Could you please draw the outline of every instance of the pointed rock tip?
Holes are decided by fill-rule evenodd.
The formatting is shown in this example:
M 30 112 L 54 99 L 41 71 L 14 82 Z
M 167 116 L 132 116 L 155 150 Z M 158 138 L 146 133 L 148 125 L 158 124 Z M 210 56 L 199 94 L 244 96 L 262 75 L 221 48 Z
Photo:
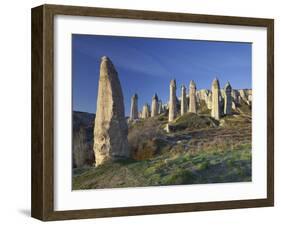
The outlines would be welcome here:
M 115 68 L 114 67 L 114 66 L 112 62 L 109 57 L 105 56 L 102 56 L 101 59 L 101 65 L 105 65 L 111 67 Z
M 219 84 L 219 81 L 217 77 L 215 77 L 212 83 L 215 84 Z
M 176 81 L 177 80 L 173 79 L 170 81 L 170 85 L 172 85 L 176 86 Z
M 109 60 L 110 60 L 109 57 L 105 56 L 102 56 L 101 59 L 102 61 Z
M 190 86 L 194 86 L 195 88 L 196 85 L 194 81 L 195 80 L 191 80 L 190 82 Z
M 137 99 L 138 97 L 137 93 L 134 93 L 132 97 L 133 98 Z
M 153 99 L 157 99 L 158 101 L 158 97 L 156 92 L 153 97 Z
M 228 81 L 225 86 L 225 88 L 231 88 L 231 86 L 229 82 L 230 81 Z

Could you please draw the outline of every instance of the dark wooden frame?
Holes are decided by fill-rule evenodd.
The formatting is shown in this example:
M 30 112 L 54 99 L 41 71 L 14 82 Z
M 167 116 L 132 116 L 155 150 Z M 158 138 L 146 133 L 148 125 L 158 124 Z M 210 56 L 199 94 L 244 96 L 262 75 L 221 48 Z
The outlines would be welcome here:
M 212 210 L 242 208 L 274 206 L 274 19 L 269 19 L 204 15 L 130 10 L 101 8 L 80 7 L 72 6 L 50 5 L 43 5 L 32 9 L 32 188 L 31 213 L 32 217 L 45 221 L 54 220 L 76 219 L 120 216 L 150 214 L 170 213 L 192 211 Z M 92 209 L 86 210 L 54 211 L 54 200 L 53 181 L 54 175 L 53 166 L 53 132 L 54 118 L 53 113 L 54 109 L 53 100 L 54 91 L 53 78 L 54 74 L 53 69 L 53 55 L 54 15 L 92 16 L 99 17 L 121 18 L 164 21 L 191 22 L 213 24 L 235 25 L 264 27 L 267 28 L 267 198 L 247 200 L 210 202 L 200 203 L 185 203 L 165 205 L 115 208 Z

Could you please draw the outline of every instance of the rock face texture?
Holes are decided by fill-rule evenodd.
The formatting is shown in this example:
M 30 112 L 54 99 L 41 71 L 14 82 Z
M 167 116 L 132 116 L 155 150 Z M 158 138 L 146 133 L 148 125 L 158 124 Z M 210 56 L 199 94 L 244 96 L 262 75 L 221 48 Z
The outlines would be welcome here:
M 243 89 L 239 90 L 238 91 L 242 100 L 247 103 L 247 92 Z
M 130 115 L 130 119 L 133 120 L 138 119 L 138 98 L 137 94 L 134 94 L 131 98 L 131 104 Z
M 97 106 L 95 122 L 94 133 L 94 147 L 93 147 L 95 156 L 96 166 L 104 164 L 105 162 L 112 161 L 129 157 L 128 139 L 127 138 L 128 133 L 128 129 L 125 117 L 124 108 L 123 95 L 121 85 L 119 80 L 117 71 L 115 70 L 114 66 L 108 57 L 102 57 L 100 67 L 100 75 L 98 89 Z
M 161 114 L 163 111 L 163 107 L 162 102 L 160 99 L 158 102 L 158 114 Z
M 211 116 L 216 119 L 219 120 L 220 118 L 220 104 L 219 100 L 220 94 L 220 88 L 219 81 L 216 79 L 214 79 L 212 83 L 212 103 Z
M 248 89 L 244 89 L 245 97 L 244 101 L 249 105 L 251 105 L 252 101 L 252 90 Z
M 232 93 L 231 93 L 233 100 L 235 103 L 236 104 L 240 103 L 239 102 L 239 95 L 240 95 L 238 91 L 233 89 L 232 88 Z
M 184 115 L 187 111 L 187 101 L 186 92 L 186 88 L 183 84 L 181 87 L 181 115 Z
M 252 102 L 252 94 L 249 94 L 248 97 L 248 103 L 251 104 Z
M 207 105 L 208 99 L 208 98 L 210 91 L 206 89 L 202 89 L 197 91 L 196 90 L 197 101 L 204 101 Z
M 150 105 L 146 104 L 143 106 L 142 115 L 143 120 L 144 119 L 149 118 L 150 114 L 149 113 L 149 106 Z
M 192 80 L 190 81 L 189 90 L 189 112 L 195 113 L 197 112 L 196 105 L 196 85 L 194 81 Z
M 211 110 L 212 108 L 212 94 L 210 91 L 207 98 L 207 108 Z
M 232 110 L 236 110 L 237 109 L 236 105 L 234 101 L 232 101 Z
M 231 115 L 232 113 L 232 97 L 231 92 L 232 94 L 232 88 L 229 82 L 228 81 L 224 89 L 225 96 L 224 97 L 224 114 L 227 115 Z
M 169 122 L 173 121 L 176 117 L 177 111 L 177 105 L 176 88 L 176 82 L 175 80 L 171 80 L 170 85 L 170 90 L 169 107 L 169 115 L 168 120 Z
M 169 110 L 169 103 L 163 104 L 163 101 L 162 104 L 162 113 L 167 113 Z
M 151 117 L 154 117 L 158 115 L 159 108 L 158 101 L 158 97 L 156 93 L 152 98 L 151 113 Z

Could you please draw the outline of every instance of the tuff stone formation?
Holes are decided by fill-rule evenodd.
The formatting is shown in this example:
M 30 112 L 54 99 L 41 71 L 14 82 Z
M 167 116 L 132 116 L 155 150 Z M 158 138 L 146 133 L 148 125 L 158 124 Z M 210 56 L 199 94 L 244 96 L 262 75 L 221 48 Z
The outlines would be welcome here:
M 160 99 L 158 102 L 158 114 L 161 114 L 163 111 L 163 107 L 162 102 Z
M 155 94 L 152 99 L 151 112 L 151 117 L 154 117 L 158 115 L 159 108 L 158 103 L 158 98 L 157 94 Z
M 196 105 L 196 86 L 194 81 L 192 80 L 190 81 L 189 90 L 189 112 L 195 113 L 197 112 Z
M 162 112 L 167 112 L 169 108 L 169 103 L 163 104 L 162 102 Z
M 183 85 L 182 84 L 181 91 L 181 115 L 184 115 L 187 111 L 187 104 L 186 91 L 186 87 Z
M 130 119 L 133 120 L 138 119 L 138 98 L 137 94 L 134 94 L 131 98 L 131 104 Z
M 239 95 L 240 95 L 238 91 L 237 90 L 233 90 L 232 88 L 232 93 L 231 93 L 233 100 L 235 104 L 239 104 Z
M 242 100 L 247 103 L 247 95 L 245 90 L 241 89 L 242 90 L 238 90 L 239 93 Z
M 177 105 L 176 107 L 177 103 L 176 90 L 176 82 L 175 80 L 171 80 L 170 85 L 170 91 L 169 108 L 169 115 L 168 120 L 169 122 L 173 121 L 176 117 L 177 109 Z
M 108 161 L 112 161 L 129 157 L 128 138 L 128 128 L 125 116 L 123 93 L 117 72 L 109 58 L 102 56 L 100 67 L 100 73 L 97 102 L 97 108 L 95 120 L 94 137 L 94 143 L 93 148 L 96 162 L 95 165 L 98 166 Z M 206 89 L 196 91 L 196 83 L 191 79 L 189 86 L 189 95 L 186 94 L 186 87 L 182 84 L 180 102 L 176 95 L 176 80 L 170 80 L 170 94 L 168 103 L 163 103 L 158 98 L 157 93 L 152 97 L 151 112 L 150 107 L 147 102 L 139 113 L 138 110 L 138 95 L 134 94 L 131 98 L 130 118 L 128 119 L 128 123 L 139 118 L 146 119 L 150 117 L 154 117 L 162 113 L 168 113 L 168 122 L 175 120 L 179 111 L 182 116 L 188 111 L 193 113 L 197 113 L 197 107 L 204 107 L 205 103 L 207 108 L 211 110 L 211 116 L 219 121 L 222 115 L 229 115 L 241 105 L 252 105 L 252 89 L 245 89 L 233 90 L 229 82 L 225 85 L 224 89 L 220 89 L 220 85 L 218 79 L 213 79 L 211 91 Z M 166 129 L 169 132 L 172 127 L 169 122 Z
M 249 94 L 248 97 L 248 104 L 251 104 L 252 102 L 252 94 Z
M 208 95 L 207 99 L 207 103 L 205 104 L 207 104 L 207 108 L 211 110 L 212 108 L 212 95 L 211 91 Z
M 206 89 L 202 89 L 197 91 L 196 90 L 197 102 L 202 101 L 204 101 L 207 105 L 208 99 L 208 98 L 210 91 Z
M 101 60 L 100 69 L 100 75 L 98 89 L 97 106 L 95 122 L 94 133 L 94 147 L 93 147 L 95 156 L 96 166 L 102 165 L 104 163 L 108 161 L 112 161 L 129 157 L 128 141 L 127 137 L 128 133 L 128 129 L 125 117 L 125 112 L 124 108 L 123 95 L 120 82 L 118 76 L 118 74 L 109 58 L 104 56 Z
M 232 98 L 231 94 L 232 92 L 232 88 L 229 82 L 228 81 L 224 89 L 225 96 L 224 97 L 224 114 L 227 115 L 231 115 L 232 113 Z
M 143 106 L 142 115 L 143 120 L 144 119 L 149 118 L 150 114 L 149 113 L 149 106 L 147 103 Z
M 219 103 L 220 115 L 221 117 L 224 113 L 224 105 L 225 93 L 224 89 L 220 89 L 219 94 Z
M 220 119 L 220 104 L 219 100 L 220 94 L 220 88 L 219 81 L 216 79 L 214 79 L 212 83 L 212 103 L 211 116 L 218 120 Z

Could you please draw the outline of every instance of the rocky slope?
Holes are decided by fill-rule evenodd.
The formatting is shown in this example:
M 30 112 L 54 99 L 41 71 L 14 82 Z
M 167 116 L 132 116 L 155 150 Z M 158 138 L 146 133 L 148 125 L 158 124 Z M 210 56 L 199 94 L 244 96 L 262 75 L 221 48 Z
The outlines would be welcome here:
M 84 112 L 73 111 L 72 119 L 73 125 L 72 124 L 73 129 L 72 138 L 73 136 L 72 145 L 72 164 L 73 168 L 82 167 L 88 166 L 92 164 L 94 160 L 93 151 L 93 130 L 95 114 L 88 113 Z
M 199 114 L 188 113 L 177 118 L 171 125 L 171 131 L 168 133 L 164 130 L 168 120 L 167 112 L 155 117 L 137 120 L 129 123 L 129 132 L 128 139 L 130 148 L 131 156 L 129 160 L 106 164 L 95 168 L 85 164 L 79 167 L 74 168 L 73 173 L 73 189 L 109 188 L 181 184 L 212 183 L 251 181 L 251 106 L 244 101 L 240 101 L 231 116 L 227 116 L 223 117 L 218 121 L 209 116 L 209 110 L 204 102 L 200 105 Z

